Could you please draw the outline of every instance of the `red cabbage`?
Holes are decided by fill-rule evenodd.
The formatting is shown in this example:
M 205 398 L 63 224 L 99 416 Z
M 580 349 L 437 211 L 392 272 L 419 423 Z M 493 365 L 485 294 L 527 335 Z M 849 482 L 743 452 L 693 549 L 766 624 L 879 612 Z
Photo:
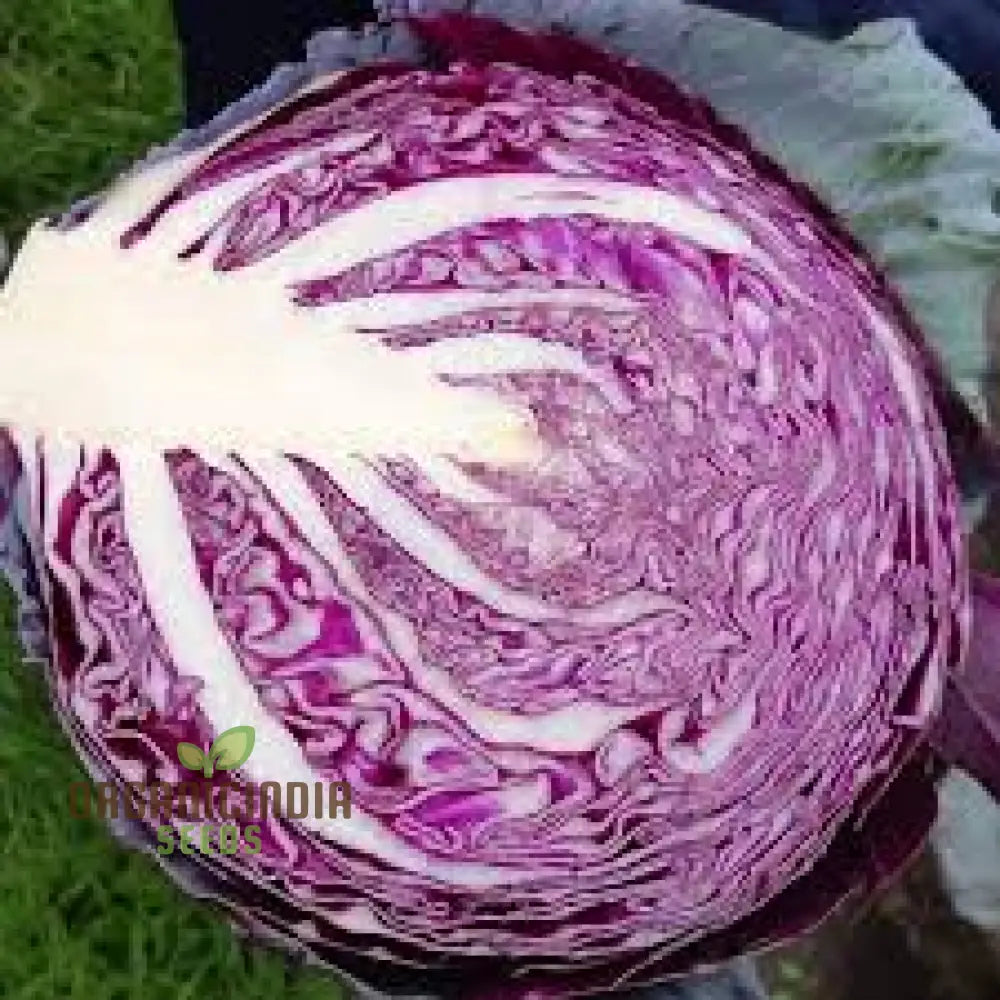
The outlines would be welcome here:
M 394 994 L 481 995 L 484 976 L 520 995 L 565 995 L 653 980 L 778 940 L 811 925 L 849 894 L 871 890 L 914 854 L 933 819 L 936 760 L 926 742 L 968 643 L 970 600 L 953 462 L 977 432 L 893 291 L 866 255 L 813 196 L 667 80 L 565 39 L 527 36 L 471 19 L 444 18 L 416 25 L 438 68 L 386 62 L 328 79 L 226 134 L 210 151 L 141 168 L 59 230 L 37 229 L 16 262 L 5 300 L 19 330 L 32 326 L 38 397 L 0 384 L 0 411 L 10 424 L 18 564 L 44 610 L 55 700 L 97 777 L 114 783 L 186 780 L 177 743 L 206 747 L 231 725 L 255 725 L 258 744 L 239 774 L 215 773 L 208 785 L 300 780 L 351 783 L 351 819 L 264 819 L 261 854 L 174 857 L 242 919 Z M 82 286 L 50 262 L 94 260 L 99 248 L 121 277 L 104 317 L 83 315 Z M 121 436 L 145 401 L 169 425 L 167 454 Z M 298 449 L 283 436 L 282 409 L 296 402 L 320 431 Z M 100 397 L 74 427 L 57 398 L 84 371 L 78 394 Z M 135 353 L 115 371 L 104 348 L 126 327 Z M 249 404 L 209 428 L 222 399 Z M 65 337 L 38 317 L 74 316 Z M 154 843 L 158 823 L 137 821 L 134 835 Z M 198 312 L 213 288 L 228 311 Z

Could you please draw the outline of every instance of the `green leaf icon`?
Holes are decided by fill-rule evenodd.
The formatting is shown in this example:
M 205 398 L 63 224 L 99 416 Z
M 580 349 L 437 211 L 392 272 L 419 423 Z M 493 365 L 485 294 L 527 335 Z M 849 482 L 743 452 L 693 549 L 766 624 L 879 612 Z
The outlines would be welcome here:
M 177 755 L 180 762 L 185 768 L 194 771 L 201 771 L 207 763 L 207 760 L 204 753 L 199 747 L 187 742 L 182 742 L 177 745 Z
M 212 777 L 213 766 L 219 770 L 235 770 L 245 763 L 251 754 L 255 743 L 255 729 L 250 726 L 238 726 L 224 732 L 217 738 L 210 749 L 204 771 L 205 777 Z

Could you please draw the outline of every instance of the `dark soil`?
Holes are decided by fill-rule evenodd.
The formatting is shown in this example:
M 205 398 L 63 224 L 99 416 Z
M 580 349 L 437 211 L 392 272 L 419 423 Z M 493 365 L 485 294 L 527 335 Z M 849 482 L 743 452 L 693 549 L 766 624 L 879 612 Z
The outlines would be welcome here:
M 864 908 L 834 916 L 817 932 L 795 945 L 778 951 L 762 959 L 762 972 L 772 991 L 773 1000 L 1000 1000 L 1000 939 L 982 934 L 956 916 L 940 884 L 934 859 L 929 850 L 893 890 Z

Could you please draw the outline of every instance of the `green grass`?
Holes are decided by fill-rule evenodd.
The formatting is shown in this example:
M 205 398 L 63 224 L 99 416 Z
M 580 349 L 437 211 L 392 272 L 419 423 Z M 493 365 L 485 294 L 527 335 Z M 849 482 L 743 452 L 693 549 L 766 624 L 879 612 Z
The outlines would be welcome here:
M 151 145 L 171 136 L 180 123 L 179 62 L 167 0 L 6 0 L 0 4 L 0 229 L 18 239 L 32 220 L 99 186 Z
M 212 908 L 184 897 L 150 857 L 123 848 L 100 823 L 75 820 L 68 815 L 67 787 L 85 775 L 52 714 L 41 674 L 22 664 L 13 635 L 13 610 L 8 593 L 0 594 L 0 889 L 0 995 L 8 1000 L 272 1000 L 332 1000 L 343 995 L 336 982 L 321 973 L 294 967 L 276 952 L 245 947 Z M 172 136 L 180 122 L 178 58 L 166 0 L 0 0 L 0 228 L 17 242 L 33 220 L 102 185 L 147 148 Z

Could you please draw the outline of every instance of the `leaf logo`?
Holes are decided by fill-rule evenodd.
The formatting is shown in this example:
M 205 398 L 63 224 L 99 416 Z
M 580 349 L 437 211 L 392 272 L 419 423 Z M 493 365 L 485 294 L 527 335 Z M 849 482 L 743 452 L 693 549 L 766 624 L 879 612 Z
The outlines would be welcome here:
M 250 726 L 237 726 L 222 733 L 213 743 L 207 754 L 199 747 L 190 743 L 182 742 L 177 745 L 177 756 L 182 766 L 191 771 L 201 771 L 205 778 L 211 778 L 216 770 L 235 770 L 244 764 L 252 753 L 255 742 L 255 729 Z

